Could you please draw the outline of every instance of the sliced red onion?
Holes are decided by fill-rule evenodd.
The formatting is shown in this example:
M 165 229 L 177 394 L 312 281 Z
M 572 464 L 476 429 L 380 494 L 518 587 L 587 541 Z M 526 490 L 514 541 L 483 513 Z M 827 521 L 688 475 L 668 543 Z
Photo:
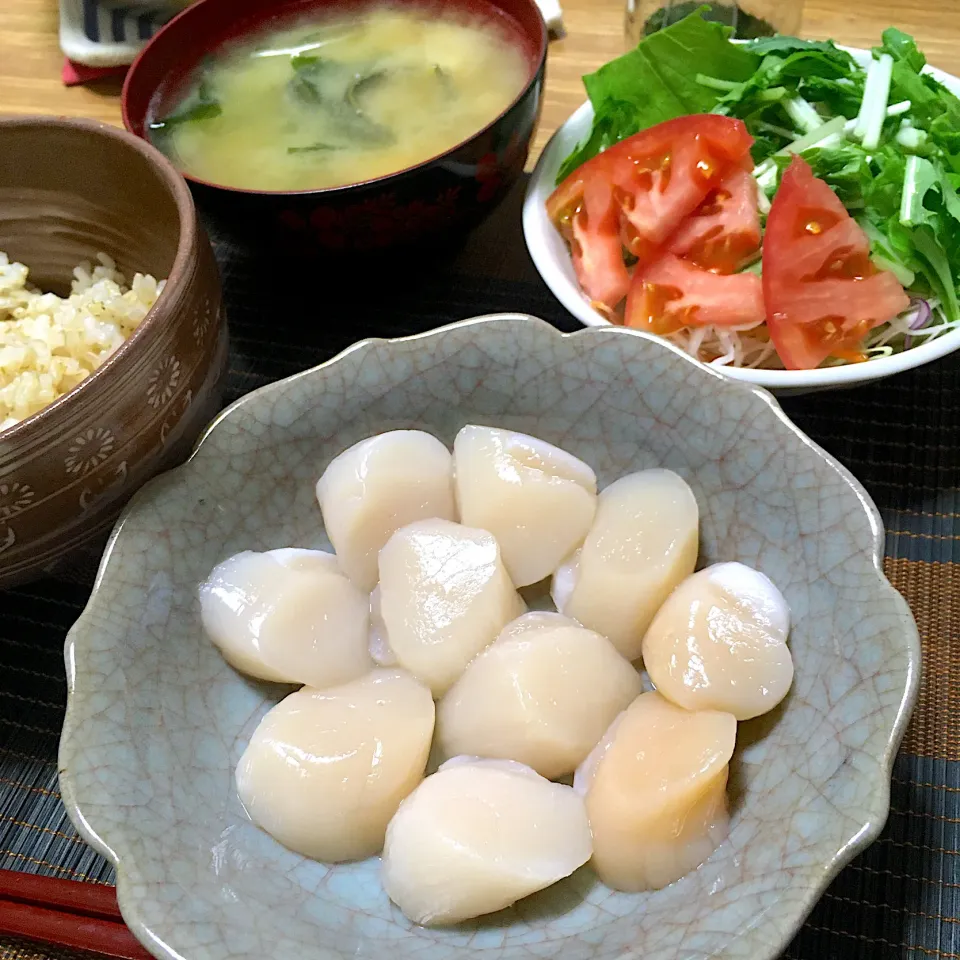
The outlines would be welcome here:
M 909 324 L 910 330 L 918 330 L 922 329 L 928 325 L 932 317 L 932 310 L 929 303 L 925 300 L 921 298 L 914 298 L 911 302 L 912 307 L 916 310 L 916 314 Z
M 928 325 L 932 317 L 932 309 L 927 301 L 921 298 L 911 298 L 911 304 L 914 314 L 909 323 L 909 330 L 918 330 L 922 329 Z M 903 345 L 904 349 L 909 349 L 913 346 L 914 338 L 909 335 L 905 337 Z

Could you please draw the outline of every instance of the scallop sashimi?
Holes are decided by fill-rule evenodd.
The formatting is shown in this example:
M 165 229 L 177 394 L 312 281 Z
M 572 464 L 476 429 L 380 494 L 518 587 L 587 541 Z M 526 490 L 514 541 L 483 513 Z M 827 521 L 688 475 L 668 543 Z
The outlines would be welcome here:
M 380 434 L 355 444 L 332 460 L 316 484 L 316 494 L 322 513 L 327 534 L 344 571 L 362 589 L 369 592 L 377 582 L 377 553 L 396 530 L 416 520 L 429 518 L 456 519 L 453 479 L 453 459 L 448 449 L 432 435 L 417 430 L 398 430 Z
M 643 641 L 643 662 L 655 686 L 666 698 L 690 710 L 709 709 L 730 712 L 741 722 L 771 710 L 786 696 L 793 679 L 792 657 L 786 642 L 789 630 L 789 608 L 782 594 L 765 575 L 738 562 L 719 563 L 694 574 L 678 586 L 656 615 Z
M 456 491 L 462 523 L 488 530 L 498 539 L 505 565 L 515 585 L 521 588 L 550 576 L 561 563 L 584 539 L 596 512 L 596 477 L 589 465 L 550 443 L 513 431 L 470 425 L 459 431 L 454 444 Z
M 583 801 L 570 787 L 552 783 L 523 765 L 508 761 L 454 758 L 429 777 L 403 802 L 388 828 L 382 864 L 384 890 L 410 920 L 422 924 L 452 924 L 501 909 L 572 874 L 591 857 L 591 836 Z
M 437 697 L 442 695 L 457 679 L 472 658 L 495 639 L 504 625 L 524 611 L 524 606 L 503 565 L 497 541 L 490 533 L 436 518 L 413 523 L 396 532 L 380 552 L 379 617 L 375 617 L 374 632 L 380 639 L 381 656 L 392 659 L 426 683 Z
M 577 773 L 575 788 L 584 794 L 594 842 L 593 865 L 601 880 L 614 889 L 628 892 L 661 889 L 702 864 L 727 836 L 729 824 L 725 788 L 736 736 L 736 720 L 731 714 L 712 711 L 689 712 L 671 703 L 654 691 L 640 695 L 613 725 Z
M 610 639 L 624 656 L 633 661 L 640 656 L 642 639 L 657 610 L 675 586 L 694 571 L 698 549 L 699 512 L 695 496 L 683 479 L 669 470 L 655 469 L 631 474 L 616 481 L 599 494 L 596 518 L 580 550 L 555 573 L 551 591 L 558 610 Z
M 497 639 L 514 638 L 545 630 L 550 630 L 560 627 L 569 627 L 580 626 L 576 621 L 555 611 L 547 610 L 531 610 L 510 621 L 503 629 Z
M 383 666 L 396 666 L 397 660 L 387 640 L 385 627 L 383 623 L 380 599 L 381 594 L 379 585 L 370 593 L 369 604 L 370 622 L 368 647 L 370 655 L 377 664 Z
M 516 760 L 529 766 L 550 780 L 573 772 L 594 747 L 616 716 L 643 692 L 639 674 L 607 639 L 570 621 L 558 624 L 535 613 L 525 615 L 506 627 L 498 639 L 475 658 L 437 706 L 437 741 L 444 757 L 465 754 Z M 533 623 L 525 630 L 523 621 L 530 619 Z
M 238 765 L 236 777 L 239 796 L 252 820 L 286 847 L 305 856 L 327 862 L 361 859 L 380 852 L 388 824 L 401 802 L 422 780 L 431 744 L 435 717 L 433 700 L 428 689 L 403 670 L 375 670 L 357 681 L 324 692 L 306 688 L 288 697 L 268 712 L 257 728 Z
M 208 634 L 230 664 L 248 675 L 275 682 L 301 683 L 320 688 L 345 683 L 366 673 L 373 665 L 367 643 L 369 613 L 368 600 L 341 571 L 334 555 L 322 551 L 287 548 L 269 551 L 241 553 L 219 564 L 199 587 L 202 622 Z

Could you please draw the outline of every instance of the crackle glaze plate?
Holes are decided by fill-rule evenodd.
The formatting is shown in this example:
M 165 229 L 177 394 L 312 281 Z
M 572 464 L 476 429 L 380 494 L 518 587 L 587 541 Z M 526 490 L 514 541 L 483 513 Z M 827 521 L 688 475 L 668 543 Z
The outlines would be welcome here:
M 503 315 L 467 321 L 406 340 L 361 342 L 323 366 L 259 390 L 230 407 L 209 429 L 189 463 L 153 481 L 135 497 L 113 534 L 92 598 L 66 641 L 69 705 L 61 748 L 61 786 L 66 807 L 85 839 L 116 864 L 119 902 L 128 925 L 152 953 L 165 960 L 382 960 L 517 960 L 561 956 L 566 960 L 769 960 L 779 955 L 835 872 L 876 837 L 888 813 L 890 767 L 916 695 L 919 661 L 918 635 L 906 604 L 881 573 L 881 520 L 854 477 L 794 428 L 767 393 L 698 365 L 659 340 L 630 331 L 597 327 L 566 336 L 533 317 Z M 636 469 L 663 465 L 680 473 L 692 485 L 701 507 L 701 564 L 736 559 L 764 570 L 783 591 L 793 610 L 794 687 L 781 709 L 741 727 L 731 779 L 731 836 L 700 869 L 659 893 L 632 895 L 610 892 L 587 869 L 499 914 L 451 929 L 421 929 L 406 921 L 379 887 L 377 860 L 329 868 L 288 852 L 247 821 L 234 791 L 233 768 L 258 720 L 287 691 L 246 680 L 227 666 L 201 632 L 196 586 L 216 562 L 239 550 L 327 546 L 313 484 L 331 457 L 360 439 L 390 428 L 426 428 L 448 443 L 468 421 L 515 428 L 564 446 L 594 466 L 602 484 Z

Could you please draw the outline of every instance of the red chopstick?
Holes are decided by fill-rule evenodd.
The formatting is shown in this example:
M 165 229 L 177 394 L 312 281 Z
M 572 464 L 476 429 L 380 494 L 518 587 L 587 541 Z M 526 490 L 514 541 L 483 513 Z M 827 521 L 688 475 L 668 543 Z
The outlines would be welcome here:
M 36 876 L 15 871 L 0 870 L 0 932 L 58 946 L 82 950 L 121 960 L 151 960 L 151 956 L 139 943 L 123 922 L 113 888 L 106 885 Z
M 76 913 L 123 922 L 113 887 L 101 884 L 60 879 L 7 870 L 0 870 L 0 899 L 17 901 L 69 913 Z

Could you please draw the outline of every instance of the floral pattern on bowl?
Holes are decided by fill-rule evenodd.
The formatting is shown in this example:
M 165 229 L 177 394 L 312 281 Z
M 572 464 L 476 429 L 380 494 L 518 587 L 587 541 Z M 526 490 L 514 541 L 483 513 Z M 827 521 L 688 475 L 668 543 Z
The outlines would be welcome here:
M 129 280 L 137 271 L 168 279 L 163 291 L 136 331 L 99 368 L 70 391 L 36 413 L 0 433 L 0 590 L 98 557 L 125 502 L 143 482 L 184 460 L 204 427 L 220 408 L 227 369 L 227 333 L 218 266 L 183 179 L 162 155 L 139 138 L 110 125 L 87 120 L 44 117 L 13 117 L 0 120 L 0 248 L 30 267 L 30 280 L 44 289 L 67 290 L 74 266 L 103 251 L 113 258 Z
M 60 761 L 63 798 L 82 835 L 117 865 L 119 904 L 130 927 L 155 955 L 172 960 L 382 958 L 517 960 L 561 955 L 567 960 L 773 959 L 781 952 L 836 871 L 877 836 L 888 813 L 890 767 L 917 692 L 920 644 L 908 607 L 881 572 L 881 522 L 867 495 L 846 470 L 796 430 L 765 391 L 726 379 L 650 336 L 607 327 L 565 335 L 535 318 L 505 315 L 468 321 L 406 340 L 361 342 L 322 366 L 264 388 L 235 403 L 210 428 L 189 463 L 153 481 L 135 497 L 113 535 L 93 596 L 66 642 L 69 700 Z M 451 929 L 415 928 L 391 905 L 379 885 L 377 860 L 328 868 L 287 851 L 247 822 L 233 788 L 233 768 L 258 720 L 287 690 L 248 681 L 227 666 L 200 630 L 196 584 L 216 562 L 241 549 L 327 546 L 312 484 L 331 457 L 361 438 L 390 428 L 421 427 L 449 442 L 470 421 L 521 429 L 562 445 L 594 465 L 602 484 L 634 469 L 660 465 L 676 470 L 690 482 L 701 504 L 701 563 L 733 559 L 757 566 L 779 584 L 792 608 L 796 683 L 781 709 L 741 727 L 731 781 L 732 835 L 700 869 L 656 894 L 630 895 L 609 892 L 588 869 L 500 914 Z

